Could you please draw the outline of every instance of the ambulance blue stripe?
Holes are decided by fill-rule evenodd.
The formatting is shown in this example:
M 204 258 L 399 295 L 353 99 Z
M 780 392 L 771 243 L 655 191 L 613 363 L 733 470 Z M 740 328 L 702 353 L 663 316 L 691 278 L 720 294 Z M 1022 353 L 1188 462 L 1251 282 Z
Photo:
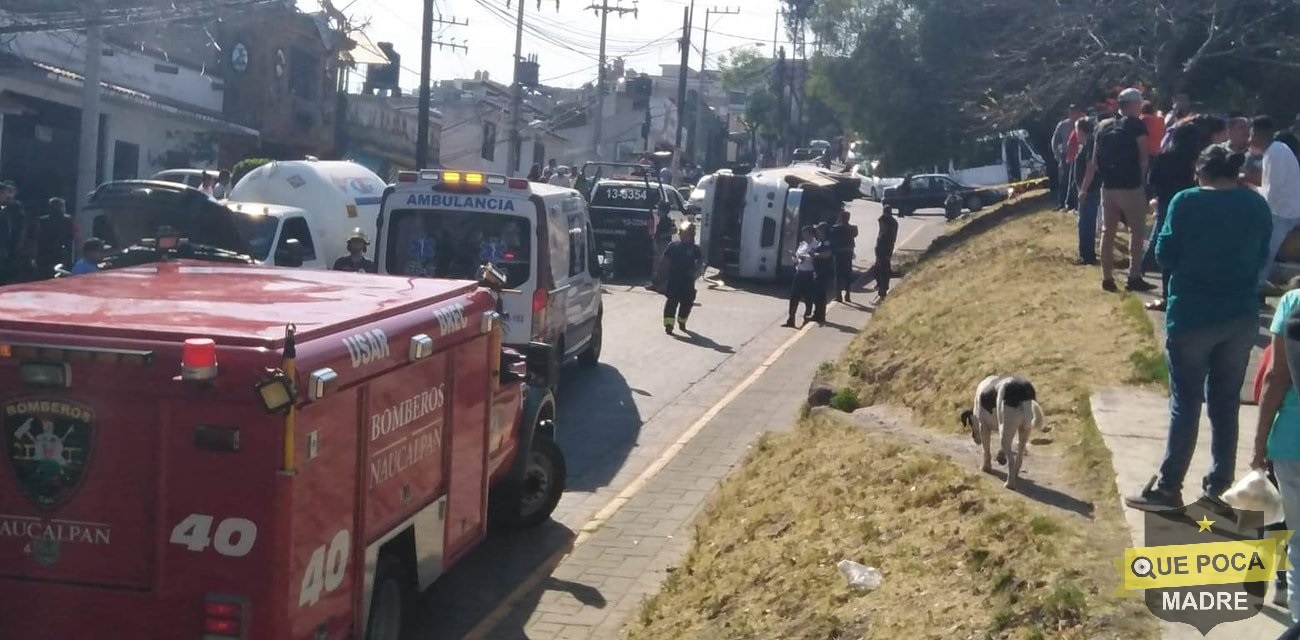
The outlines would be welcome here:
M 382 196 L 374 196 L 372 197 L 359 197 L 355 198 L 355 203 L 359 206 L 376 205 L 380 204 L 382 200 Z

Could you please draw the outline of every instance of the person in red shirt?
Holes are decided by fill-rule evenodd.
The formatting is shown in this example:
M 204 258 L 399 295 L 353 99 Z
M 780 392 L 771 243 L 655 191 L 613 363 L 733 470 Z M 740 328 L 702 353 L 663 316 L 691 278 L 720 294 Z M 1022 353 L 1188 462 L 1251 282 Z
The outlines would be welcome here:
M 1166 125 L 1164 120 L 1156 111 L 1154 104 L 1149 101 L 1145 101 L 1142 106 L 1141 119 L 1147 128 L 1147 140 L 1152 158 L 1159 153 L 1166 129 Z
M 1077 158 L 1082 142 L 1080 139 L 1077 127 L 1077 123 L 1084 117 L 1081 114 L 1080 118 L 1075 119 L 1076 127 L 1072 128 L 1068 138 L 1066 158 L 1070 161 L 1070 178 L 1068 182 L 1067 204 L 1068 210 L 1078 210 L 1079 206 L 1078 197 L 1078 186 L 1073 177 L 1076 172 L 1075 166 Z M 1082 114 L 1082 110 L 1078 113 Z

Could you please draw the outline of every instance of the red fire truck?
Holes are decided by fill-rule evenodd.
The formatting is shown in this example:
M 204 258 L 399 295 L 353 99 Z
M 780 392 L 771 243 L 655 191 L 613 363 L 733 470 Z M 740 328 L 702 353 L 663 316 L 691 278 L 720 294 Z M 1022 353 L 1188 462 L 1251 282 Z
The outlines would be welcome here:
M 494 291 L 471 282 L 281 269 L 180 260 L 0 289 L 0 412 L 3 442 L 0 477 L 0 638 L 7 640 L 178 640 L 400 638 L 411 620 L 414 596 L 484 539 L 489 514 L 523 526 L 548 519 L 564 486 L 565 463 L 554 440 L 553 401 L 545 389 L 553 357 L 545 344 L 504 350 Z

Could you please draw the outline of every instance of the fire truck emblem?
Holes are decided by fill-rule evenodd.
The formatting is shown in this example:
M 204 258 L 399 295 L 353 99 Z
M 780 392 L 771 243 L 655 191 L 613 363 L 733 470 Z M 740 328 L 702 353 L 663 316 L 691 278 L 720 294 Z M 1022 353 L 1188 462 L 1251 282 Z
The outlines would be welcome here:
M 92 449 L 94 432 L 92 412 L 79 406 L 60 401 L 31 400 L 11 403 L 4 406 L 3 419 L 6 454 L 20 489 L 27 498 L 43 510 L 53 510 L 71 498 L 81 483 Z
M 50 566 L 54 564 L 58 561 L 60 554 L 60 541 L 52 539 L 39 539 L 30 541 L 28 549 L 33 560 L 42 566 Z

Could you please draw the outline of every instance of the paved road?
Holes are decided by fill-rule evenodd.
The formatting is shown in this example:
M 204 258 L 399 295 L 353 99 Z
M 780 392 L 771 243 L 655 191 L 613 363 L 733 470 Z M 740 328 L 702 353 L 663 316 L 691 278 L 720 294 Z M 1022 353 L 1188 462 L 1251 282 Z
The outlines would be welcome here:
M 568 464 L 568 489 L 551 523 L 527 532 L 499 531 L 426 594 L 419 638 L 460 638 L 501 602 L 521 580 L 571 542 L 580 528 L 661 454 L 693 422 L 749 373 L 791 334 L 779 326 L 785 315 L 784 289 L 777 286 L 729 283 L 701 287 L 690 325 L 692 336 L 664 336 L 661 321 L 663 298 L 638 286 L 607 284 L 605 291 L 605 340 L 602 364 L 597 369 L 568 371 L 559 394 L 559 440 Z M 942 215 L 921 215 L 900 220 L 899 249 L 923 247 L 942 231 Z M 859 228 L 860 268 L 869 266 L 880 210 L 878 203 L 857 200 L 849 207 Z M 574 593 L 577 598 L 600 596 Z

